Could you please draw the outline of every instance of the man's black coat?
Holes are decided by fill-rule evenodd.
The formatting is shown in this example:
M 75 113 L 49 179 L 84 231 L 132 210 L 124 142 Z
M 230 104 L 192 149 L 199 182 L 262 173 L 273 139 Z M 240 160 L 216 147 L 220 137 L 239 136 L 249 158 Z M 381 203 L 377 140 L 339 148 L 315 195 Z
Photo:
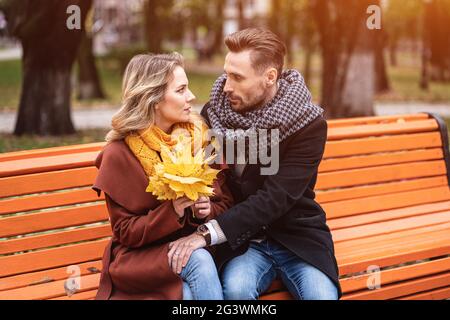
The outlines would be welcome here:
M 274 175 L 260 175 L 260 164 L 247 164 L 240 178 L 235 177 L 232 170 L 228 170 L 227 182 L 237 204 L 216 219 L 227 238 L 227 243 L 218 246 L 216 261 L 220 267 L 231 258 L 241 254 L 247 250 L 249 242 L 254 236 L 261 233 L 278 242 L 304 260 L 328 275 L 338 288 L 340 298 L 342 294 L 338 278 L 338 266 L 335 258 L 333 241 L 329 228 L 326 223 L 326 216 L 324 211 L 315 200 L 314 186 L 316 182 L 319 164 L 322 158 L 327 137 L 327 123 L 321 115 L 308 125 L 282 141 L 279 147 L 279 171 Z M 210 125 L 206 109 L 210 107 L 208 102 L 200 113 Z

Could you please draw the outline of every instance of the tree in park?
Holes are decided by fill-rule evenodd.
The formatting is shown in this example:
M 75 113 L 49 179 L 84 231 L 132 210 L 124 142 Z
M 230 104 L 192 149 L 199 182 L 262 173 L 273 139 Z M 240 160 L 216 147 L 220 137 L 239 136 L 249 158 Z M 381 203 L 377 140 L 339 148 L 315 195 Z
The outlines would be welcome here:
M 373 4 L 373 0 L 349 0 L 344 2 L 323 0 L 311 0 L 312 9 L 320 36 L 320 45 L 322 57 L 322 103 L 326 111 L 326 117 L 331 118 L 363 116 L 369 116 L 374 114 L 373 101 L 375 90 L 375 58 L 374 49 L 376 33 L 367 27 L 367 21 L 374 14 L 368 14 L 368 8 Z
M 144 19 L 145 23 L 145 36 L 148 52 L 159 53 L 163 51 L 163 40 L 166 34 L 168 28 L 174 28 L 171 24 L 172 21 L 171 16 L 171 10 L 173 6 L 173 0 L 145 0 L 143 8 Z
M 422 30 L 423 42 L 422 67 L 420 86 L 423 89 L 428 89 L 430 80 L 435 81 L 450 81 L 450 0 L 428 0 L 424 2 Z
M 78 70 L 78 87 L 77 98 L 81 100 L 94 99 L 103 99 L 105 96 L 101 85 L 97 68 L 95 62 L 95 57 L 93 53 L 93 38 L 95 33 L 93 17 L 94 10 L 91 8 L 88 13 L 85 23 L 85 28 L 82 29 L 82 35 L 77 58 Z
M 92 4 L 92 0 L 48 0 L 44 1 L 22 0 L 1 0 L 0 5 L 6 16 L 9 32 L 20 40 L 23 48 L 22 67 L 22 87 L 17 121 L 14 132 L 15 135 L 29 134 L 52 135 L 70 134 L 75 132 L 71 119 L 70 111 L 71 101 L 71 69 L 77 54 L 78 47 L 80 42 L 86 14 Z
M 180 0 L 176 2 L 172 11 L 172 16 L 177 16 L 181 22 L 177 22 L 185 31 L 189 30 L 192 37 L 192 41 L 196 50 L 198 62 L 211 61 L 214 55 L 222 52 L 223 42 L 223 36 L 224 12 L 226 0 Z

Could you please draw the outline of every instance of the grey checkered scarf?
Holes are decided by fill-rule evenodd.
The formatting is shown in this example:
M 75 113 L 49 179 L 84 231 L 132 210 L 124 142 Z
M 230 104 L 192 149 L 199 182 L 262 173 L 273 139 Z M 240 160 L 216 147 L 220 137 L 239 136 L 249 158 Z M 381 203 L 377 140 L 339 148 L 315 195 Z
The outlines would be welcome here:
M 268 132 L 268 144 L 273 147 L 276 144 L 281 142 L 300 129 L 306 126 L 319 116 L 322 115 L 324 110 L 320 107 L 311 103 L 311 95 L 307 87 L 301 74 L 297 70 L 290 69 L 283 72 L 278 82 L 278 90 L 276 96 L 269 102 L 257 110 L 251 111 L 241 114 L 232 110 L 231 105 L 226 95 L 223 90 L 226 80 L 225 73 L 216 80 L 211 91 L 210 98 L 210 106 L 207 111 L 211 126 L 215 133 L 222 136 L 227 140 L 232 140 L 237 141 L 247 136 L 255 133 L 259 129 L 279 129 L 278 141 L 270 140 L 270 135 Z

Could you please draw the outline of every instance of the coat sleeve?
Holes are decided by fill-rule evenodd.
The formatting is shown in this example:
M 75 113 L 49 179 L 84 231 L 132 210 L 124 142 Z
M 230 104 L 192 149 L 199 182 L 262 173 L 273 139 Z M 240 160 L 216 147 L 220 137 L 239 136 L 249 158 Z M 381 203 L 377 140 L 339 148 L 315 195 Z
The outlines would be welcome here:
M 232 249 L 236 249 L 255 234 L 289 211 L 303 195 L 318 167 L 323 155 L 327 134 L 327 123 L 322 117 L 306 127 L 290 141 L 286 152 L 280 157 L 279 172 L 266 178 L 262 188 L 242 202 L 228 210 L 224 214 L 217 217 L 217 221 L 226 237 L 228 242 Z
M 112 200 L 112 198 L 105 194 L 106 202 L 110 216 L 112 230 L 114 235 L 122 245 L 132 248 L 138 248 L 151 243 L 167 236 L 183 227 L 185 222 L 185 218 L 179 219 L 174 209 L 171 201 L 164 201 L 161 205 L 154 209 L 149 211 L 146 215 L 138 215 L 126 209 Z
M 137 248 L 161 239 L 184 227 L 185 219 L 180 222 L 171 201 L 158 202 L 152 194 L 145 192 L 148 183 L 148 179 L 140 164 L 123 141 L 118 141 L 107 145 L 97 158 L 95 163 L 99 170 L 93 188 L 99 193 L 104 192 L 113 234 L 121 244 L 128 247 Z

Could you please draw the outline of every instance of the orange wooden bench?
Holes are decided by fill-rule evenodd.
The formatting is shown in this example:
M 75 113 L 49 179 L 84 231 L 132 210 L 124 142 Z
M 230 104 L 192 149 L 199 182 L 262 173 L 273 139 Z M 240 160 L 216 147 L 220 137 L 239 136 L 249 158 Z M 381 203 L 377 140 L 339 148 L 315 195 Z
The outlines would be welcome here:
M 450 297 L 450 176 L 448 142 L 446 127 L 441 120 L 428 114 L 390 116 L 346 119 L 329 121 L 328 140 L 317 183 L 317 199 L 327 213 L 328 223 L 332 231 L 345 299 L 445 299 Z M 0 299 L 94 299 L 98 285 L 103 251 L 111 233 L 105 202 L 90 188 L 97 173 L 92 163 L 104 143 L 91 144 L 0 154 Z M 290 299 L 289 295 L 278 280 L 261 299 Z M 80 289 L 72 295 L 67 295 L 64 284 L 73 279 L 79 279 Z M 375 287 L 377 278 L 381 287 Z M 369 289 L 368 283 L 375 286 Z

